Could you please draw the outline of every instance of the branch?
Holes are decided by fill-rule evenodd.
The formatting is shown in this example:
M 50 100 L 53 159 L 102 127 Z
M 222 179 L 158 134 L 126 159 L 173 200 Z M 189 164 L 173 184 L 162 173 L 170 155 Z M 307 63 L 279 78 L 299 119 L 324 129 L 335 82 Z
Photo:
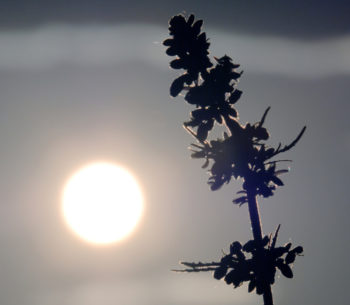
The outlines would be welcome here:
M 294 147 L 303 135 L 306 129 L 306 127 L 305 125 L 295 140 L 290 144 L 285 146 L 284 148 L 280 149 L 281 144 L 280 143 L 274 154 L 272 155 L 274 156 L 278 154 L 289 150 Z
M 259 123 L 258 127 L 262 127 L 263 124 L 267 115 L 267 114 L 269 111 L 271 107 L 268 107 L 265 111 Z

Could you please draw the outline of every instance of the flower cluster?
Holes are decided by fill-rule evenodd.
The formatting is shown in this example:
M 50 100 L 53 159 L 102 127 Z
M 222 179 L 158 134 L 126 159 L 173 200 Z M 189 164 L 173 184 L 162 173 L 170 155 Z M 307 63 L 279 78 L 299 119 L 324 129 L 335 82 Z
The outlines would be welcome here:
M 202 168 L 207 168 L 211 159 L 212 165 L 209 171 L 210 173 L 209 183 L 212 190 L 217 190 L 225 183 L 229 183 L 232 177 L 236 178 L 244 178 L 243 190 L 239 192 L 245 194 L 242 196 L 232 201 L 237 204 L 243 204 L 248 201 L 246 194 L 248 190 L 254 194 L 266 197 L 272 196 L 277 186 L 281 186 L 284 184 L 278 176 L 289 171 L 285 169 L 278 170 L 276 166 L 278 162 L 289 160 L 280 160 L 270 161 L 273 157 L 292 148 L 299 140 L 305 131 L 305 126 L 295 140 L 290 144 L 283 147 L 280 145 L 276 148 L 270 147 L 263 142 L 269 138 L 269 134 L 263 124 L 269 108 L 268 108 L 264 114 L 260 122 L 253 124 L 247 123 L 244 127 L 235 120 L 226 121 L 230 134 L 224 133 L 224 137 L 216 140 L 207 141 L 199 145 L 193 143 L 192 158 L 204 158 L 206 161 Z
M 245 282 L 249 282 L 247 291 L 251 292 L 255 289 L 258 295 L 264 294 L 267 286 L 274 284 L 277 268 L 286 278 L 293 278 L 293 273 L 291 267 L 295 260 L 296 256 L 301 255 L 304 249 L 300 246 L 292 248 L 292 244 L 288 243 L 283 246 L 276 247 L 276 243 L 279 226 L 273 238 L 271 236 L 265 236 L 262 240 L 259 246 L 255 240 L 250 240 L 243 245 L 237 241 L 233 242 L 230 246 L 230 252 L 222 257 L 220 262 L 202 263 L 197 263 L 181 262 L 190 269 L 178 270 L 175 271 L 189 272 L 214 271 L 214 278 L 219 280 L 223 279 L 229 285 L 233 285 L 235 288 L 240 286 Z
M 192 154 L 192 158 L 205 158 L 204 169 L 211 163 L 209 183 L 212 190 L 217 190 L 225 183 L 229 183 L 232 177 L 236 179 L 240 177 L 244 179 L 243 190 L 239 192 L 245 194 L 232 202 L 242 205 L 248 200 L 246 194 L 248 190 L 254 195 L 268 197 L 272 195 L 277 186 L 282 186 L 283 183 L 278 176 L 288 170 L 278 170 L 276 164 L 282 160 L 270 161 L 273 157 L 292 148 L 299 141 L 305 130 L 305 126 L 296 139 L 290 144 L 283 147 L 272 148 L 264 143 L 269 137 L 268 131 L 263 126 L 269 107 L 265 112 L 259 123 L 242 125 L 238 121 L 238 113 L 234 106 L 241 97 L 242 92 L 235 87 L 242 73 L 237 71 L 239 65 L 232 62 L 231 58 L 226 55 L 220 58 L 213 57 L 216 62 L 214 67 L 208 56 L 209 43 L 205 33 L 201 33 L 202 20 L 195 21 L 194 16 L 190 15 L 187 21 L 183 15 L 177 15 L 170 20 L 169 31 L 172 38 L 167 39 L 162 43 L 168 47 L 166 53 L 171 56 L 178 56 L 169 64 L 172 68 L 186 70 L 183 74 L 173 81 L 170 90 L 171 95 L 175 97 L 183 91 L 187 91 L 184 97 L 189 104 L 194 105 L 195 109 L 191 113 L 190 120 L 184 123 L 184 127 L 195 137 L 199 144 L 192 144 L 196 148 Z M 226 125 L 227 131 L 221 139 L 208 141 L 208 136 L 215 123 Z
M 171 86 L 170 92 L 173 97 L 177 96 L 184 88 L 185 83 L 189 85 L 199 77 L 200 73 L 205 74 L 207 69 L 212 66 L 208 54 L 209 54 L 208 49 L 210 44 L 208 42 L 205 33 L 201 33 L 201 27 L 204 21 L 200 20 L 194 22 L 194 15 L 190 16 L 187 21 L 185 19 L 181 14 L 172 18 L 169 23 L 169 31 L 173 38 L 166 39 L 163 44 L 168 47 L 166 51 L 169 56 L 176 56 L 178 57 L 169 64 L 174 69 L 185 69 L 187 72 L 175 80 Z

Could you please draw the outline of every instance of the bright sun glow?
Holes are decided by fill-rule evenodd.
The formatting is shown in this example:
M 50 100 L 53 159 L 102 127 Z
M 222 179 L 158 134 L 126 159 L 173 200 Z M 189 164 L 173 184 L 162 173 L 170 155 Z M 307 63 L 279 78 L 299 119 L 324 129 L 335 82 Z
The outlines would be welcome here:
M 65 186 L 63 193 L 63 215 L 70 228 L 82 238 L 90 242 L 100 244 L 106 244 L 121 240 L 131 233 L 140 219 L 143 208 L 143 200 L 140 188 L 133 176 L 126 170 L 118 166 L 108 163 L 94 163 L 83 168 L 76 172 L 68 181 Z

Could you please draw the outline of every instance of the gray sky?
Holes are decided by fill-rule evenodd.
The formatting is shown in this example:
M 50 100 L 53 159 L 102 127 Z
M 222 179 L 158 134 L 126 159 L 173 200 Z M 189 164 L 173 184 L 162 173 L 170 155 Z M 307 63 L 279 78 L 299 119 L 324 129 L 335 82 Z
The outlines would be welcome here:
M 347 1 L 318 1 L 297 1 L 283 6 L 281 2 L 229 1 L 177 1 L 175 5 L 165 1 L 138 2 L 134 1 L 64 1 L 47 3 L 43 1 L 2 1 L 0 24 L 0 133 L 1 145 L 0 174 L 0 242 L 0 303 L 8 305 L 111 305 L 195 305 L 262 304 L 262 299 L 247 292 L 246 285 L 234 290 L 207 274 L 175 274 L 169 271 L 181 260 L 216 260 L 234 239 L 244 241 L 251 238 L 247 208 L 233 206 L 231 201 L 241 182 L 234 182 L 213 193 L 206 184 L 207 176 L 200 163 L 190 159 L 187 147 L 193 140 L 181 127 L 190 109 L 181 98 L 173 100 L 169 97 L 169 87 L 176 73 L 170 70 L 161 42 L 167 35 L 167 21 L 173 14 L 183 11 L 194 12 L 197 17 L 205 19 L 205 30 L 211 42 L 212 56 L 228 54 L 241 64 L 244 73 L 239 84 L 244 93 L 237 107 L 242 121 L 257 121 L 267 106 L 272 106 L 267 122 L 274 144 L 289 142 L 306 123 L 308 128 L 304 138 L 286 157 L 293 159 L 290 173 L 284 177 L 285 184 L 270 200 L 260 200 L 264 232 L 271 232 L 281 222 L 280 243 L 290 241 L 305 248 L 305 256 L 298 259 L 294 267 L 295 279 L 279 278 L 274 288 L 275 304 L 346 304 L 348 297 L 346 293 L 349 269 L 348 204 L 347 192 L 350 148 L 349 106 L 350 56 L 350 25 L 346 15 Z M 94 160 L 112 161 L 129 168 L 141 183 L 145 196 L 145 212 L 140 224 L 131 237 L 110 247 L 94 247 L 79 240 L 68 230 L 60 215 L 60 197 L 65 180 L 77 169 Z

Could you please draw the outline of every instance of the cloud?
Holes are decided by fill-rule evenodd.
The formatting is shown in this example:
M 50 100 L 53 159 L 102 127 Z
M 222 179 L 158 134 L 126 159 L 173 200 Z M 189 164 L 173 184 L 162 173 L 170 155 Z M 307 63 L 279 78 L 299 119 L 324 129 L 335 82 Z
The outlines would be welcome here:
M 90 25 L 86 26 L 60 25 L 50 25 L 34 29 L 5 31 L 0 32 L 0 70 L 29 70 L 47 69 L 62 65 L 93 66 L 111 66 L 127 62 L 143 61 L 161 68 L 167 67 L 168 60 L 161 42 L 167 35 L 167 28 L 163 27 L 141 24 L 126 24 L 112 26 Z M 247 36 L 225 33 L 216 29 L 207 31 L 211 38 L 213 55 L 220 56 L 227 53 L 242 65 L 243 70 L 251 72 L 274 74 L 295 77 L 315 78 L 350 73 L 350 36 L 310 42 L 292 40 L 263 36 Z

